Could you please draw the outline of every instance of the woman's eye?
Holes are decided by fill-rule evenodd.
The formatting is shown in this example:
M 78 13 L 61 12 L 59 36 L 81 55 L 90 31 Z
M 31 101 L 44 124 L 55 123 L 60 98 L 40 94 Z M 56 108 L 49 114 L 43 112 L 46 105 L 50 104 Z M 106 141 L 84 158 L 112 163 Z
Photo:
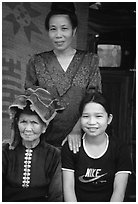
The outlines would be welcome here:
M 38 124 L 38 122 L 34 121 L 30 122 L 33 124 Z
M 88 116 L 86 115 L 81 116 L 84 118 L 88 118 Z
M 49 31 L 55 31 L 57 29 L 55 28 L 50 28 Z
M 20 121 L 20 123 L 24 123 L 23 124 L 27 122 L 25 120 L 21 120 L 23 121 Z

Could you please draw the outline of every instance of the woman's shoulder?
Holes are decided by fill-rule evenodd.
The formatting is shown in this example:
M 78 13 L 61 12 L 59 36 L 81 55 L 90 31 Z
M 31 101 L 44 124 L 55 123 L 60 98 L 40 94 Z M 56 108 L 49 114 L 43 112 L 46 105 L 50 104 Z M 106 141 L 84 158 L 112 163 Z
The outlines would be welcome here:
M 36 55 L 34 56 L 40 56 L 53 55 L 53 50 L 49 50 L 51 51 L 46 51 L 34 54 Z
M 85 58 L 83 59 L 87 61 L 88 64 L 88 61 L 91 65 L 92 61 L 94 63 L 98 63 L 99 62 L 99 58 L 97 54 L 93 52 L 86 50 L 77 50 L 77 52 L 78 56 L 82 56 L 80 57 Z
M 9 140 L 6 140 L 2 141 L 2 152 L 6 152 L 10 150 L 9 149 L 10 144 Z
M 47 51 L 36 53 L 31 55 L 30 60 L 32 61 L 36 61 L 40 59 L 45 59 L 51 57 L 49 56 L 53 56 L 53 50 L 49 51 Z
M 52 154 L 50 155 L 54 155 L 59 156 L 60 155 L 60 151 L 61 151 L 59 148 L 52 145 L 46 142 L 45 142 L 40 146 L 43 146 L 44 150 L 50 153 Z
M 83 50 L 77 49 L 76 51 L 78 52 L 76 53 L 83 54 L 90 56 L 98 57 L 97 53 L 91 52 L 93 51 Z

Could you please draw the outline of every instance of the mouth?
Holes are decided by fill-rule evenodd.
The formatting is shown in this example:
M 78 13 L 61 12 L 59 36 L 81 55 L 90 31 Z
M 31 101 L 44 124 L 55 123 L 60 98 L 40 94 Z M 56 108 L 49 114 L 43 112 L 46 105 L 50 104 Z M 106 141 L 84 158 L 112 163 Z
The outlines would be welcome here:
M 33 134 L 24 134 L 25 137 L 33 137 Z
M 62 46 L 64 43 L 64 41 L 58 41 L 57 43 L 57 41 L 54 43 L 58 46 Z
M 96 127 L 88 127 L 87 130 L 91 132 L 94 132 L 98 130 L 98 128 Z

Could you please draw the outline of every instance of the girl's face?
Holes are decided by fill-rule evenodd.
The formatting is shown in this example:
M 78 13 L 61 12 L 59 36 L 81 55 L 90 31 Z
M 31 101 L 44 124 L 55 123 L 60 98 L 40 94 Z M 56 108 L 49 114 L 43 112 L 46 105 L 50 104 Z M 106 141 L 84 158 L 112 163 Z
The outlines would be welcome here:
M 58 14 L 60 15 L 54 15 L 50 18 L 49 23 L 49 38 L 50 38 L 55 49 L 61 51 L 65 50 L 71 46 L 71 43 L 75 34 L 76 30 L 75 28 L 73 31 L 72 26 L 70 20 L 68 16 L 63 14 L 62 15 Z
M 31 115 L 23 113 L 22 112 L 19 118 L 18 125 L 18 126 L 20 133 L 21 138 L 25 141 L 29 141 L 31 142 L 38 139 L 42 133 L 44 133 L 46 129 L 46 125 L 41 121 L 37 115 Z
M 99 136 L 104 134 L 108 124 L 110 124 L 112 120 L 112 115 L 108 115 L 103 106 L 99 104 L 94 102 L 89 102 L 91 103 L 86 104 L 83 111 L 81 118 L 81 124 L 82 128 L 87 135 L 93 137 Z

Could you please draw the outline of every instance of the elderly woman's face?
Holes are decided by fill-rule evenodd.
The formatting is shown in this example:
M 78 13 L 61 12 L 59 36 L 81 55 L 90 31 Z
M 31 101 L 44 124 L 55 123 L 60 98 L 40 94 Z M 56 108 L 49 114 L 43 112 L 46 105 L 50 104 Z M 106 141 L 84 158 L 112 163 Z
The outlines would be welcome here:
M 21 138 L 26 141 L 30 141 L 30 142 L 35 140 L 39 138 L 42 133 L 44 133 L 46 129 L 46 125 L 41 121 L 37 115 L 31 115 L 23 113 L 21 113 L 20 118 L 19 116 L 18 126 L 20 133 Z
M 49 23 L 49 38 L 50 38 L 55 49 L 60 50 L 64 50 L 71 46 L 71 43 L 75 34 L 76 30 L 76 29 L 73 30 L 71 22 L 68 16 L 67 15 L 59 14 L 58 15 L 54 15 L 50 18 Z

